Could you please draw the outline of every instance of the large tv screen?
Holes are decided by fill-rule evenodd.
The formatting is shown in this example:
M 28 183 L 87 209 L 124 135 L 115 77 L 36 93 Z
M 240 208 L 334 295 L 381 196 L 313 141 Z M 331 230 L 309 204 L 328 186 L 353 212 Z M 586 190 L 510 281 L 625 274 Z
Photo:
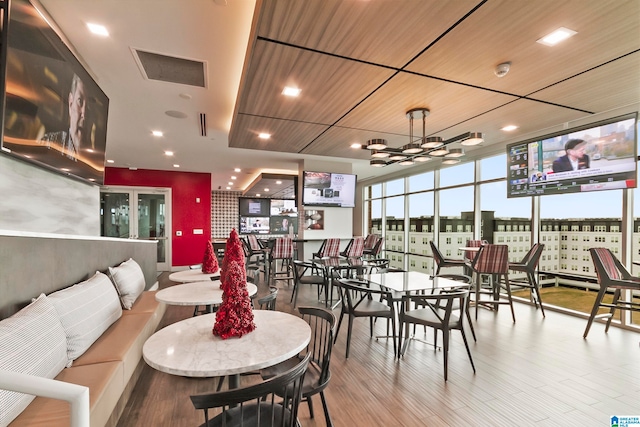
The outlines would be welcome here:
M 241 216 L 270 216 L 270 199 L 252 198 L 239 198 L 239 212 Z
M 98 184 L 103 184 L 108 107 L 109 101 L 107 97 L 60 38 L 27 0 L 12 0 L 8 33 L 5 90 L 4 122 L 2 144 L 3 151 L 12 155 L 58 172 Z
M 355 199 L 356 175 L 350 174 L 321 172 L 303 171 L 303 193 L 302 204 L 306 206 L 315 206 L 338 207 L 351 208 L 355 207 Z
M 637 146 L 636 124 L 638 115 L 633 114 L 576 128 L 534 139 L 507 145 L 508 163 L 508 197 L 518 197 L 632 188 L 636 188 Z
M 240 216 L 239 219 L 240 230 L 240 234 L 269 234 L 270 230 L 270 217 L 248 217 Z

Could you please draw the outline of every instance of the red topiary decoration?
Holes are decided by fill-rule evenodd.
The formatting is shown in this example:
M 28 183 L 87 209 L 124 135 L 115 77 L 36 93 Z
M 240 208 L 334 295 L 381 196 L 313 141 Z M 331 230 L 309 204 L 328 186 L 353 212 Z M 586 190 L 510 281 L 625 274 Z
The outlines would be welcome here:
M 219 268 L 217 257 L 215 256 L 213 246 L 211 241 L 208 241 L 206 248 L 202 265 L 202 273 L 211 274 L 217 272 Z
M 227 242 L 221 275 L 221 280 L 223 292 L 222 303 L 216 314 L 216 322 L 213 328 L 213 334 L 225 339 L 232 337 L 240 337 L 254 330 L 255 328 L 252 306 L 246 286 L 246 276 L 244 256 L 236 230 L 233 229 Z

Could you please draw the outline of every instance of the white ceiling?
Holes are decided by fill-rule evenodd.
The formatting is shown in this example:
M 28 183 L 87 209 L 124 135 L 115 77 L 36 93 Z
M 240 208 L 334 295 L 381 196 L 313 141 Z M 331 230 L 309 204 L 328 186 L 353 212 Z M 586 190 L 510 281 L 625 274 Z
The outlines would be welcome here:
M 224 188 L 235 174 L 233 190 L 244 190 L 260 173 L 297 174 L 301 158 L 310 158 L 351 163 L 359 180 L 400 171 L 402 166 L 370 168 L 367 150 L 352 150 L 348 145 L 385 137 L 396 148 L 408 142 L 409 126 L 404 112 L 417 106 L 431 109 L 425 133 L 449 138 L 467 131 L 483 131 L 486 141 L 474 154 L 503 151 L 505 144 L 628 111 L 637 111 L 640 100 L 640 0 L 523 1 L 482 0 L 341 0 L 182 0 L 40 0 L 43 6 L 110 99 L 106 157 L 115 161 L 114 166 L 162 170 L 174 170 L 212 173 L 212 189 Z M 146 79 L 135 61 L 134 49 L 206 62 L 206 88 Z M 535 42 L 539 38 L 562 25 L 579 33 L 553 49 Z M 105 24 L 111 34 L 104 39 L 87 33 L 85 23 Z M 285 83 L 300 86 L 302 94 L 295 101 L 280 95 Z M 493 74 L 497 63 L 512 61 L 511 71 L 501 79 Z M 207 137 L 199 134 L 199 113 L 207 115 Z M 508 123 L 521 126 L 510 135 L 499 130 Z M 273 133 L 268 143 L 257 139 L 257 132 Z M 182 120 L 164 114 L 170 110 L 186 113 Z M 163 130 L 163 138 L 153 138 L 151 130 Z M 176 152 L 172 159 L 164 156 L 164 149 Z M 421 124 L 414 131 L 421 135 Z

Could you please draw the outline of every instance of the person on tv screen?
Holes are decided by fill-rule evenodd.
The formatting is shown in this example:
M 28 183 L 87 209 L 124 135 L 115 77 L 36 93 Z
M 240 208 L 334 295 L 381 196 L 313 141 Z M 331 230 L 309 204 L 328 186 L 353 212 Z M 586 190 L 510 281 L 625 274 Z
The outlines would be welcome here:
M 84 135 L 86 100 L 85 86 L 81 79 L 74 73 L 68 98 L 69 125 L 68 130 L 45 133 L 41 139 L 40 142 L 48 146 L 56 145 L 61 154 L 75 161 L 77 160 L 82 140 Z
M 590 161 L 589 156 L 585 154 L 586 142 L 581 139 L 569 139 L 565 145 L 565 155 L 560 157 L 553 162 L 552 166 L 553 172 L 557 173 L 560 172 L 564 172 L 576 170 L 587 169 L 590 167 Z

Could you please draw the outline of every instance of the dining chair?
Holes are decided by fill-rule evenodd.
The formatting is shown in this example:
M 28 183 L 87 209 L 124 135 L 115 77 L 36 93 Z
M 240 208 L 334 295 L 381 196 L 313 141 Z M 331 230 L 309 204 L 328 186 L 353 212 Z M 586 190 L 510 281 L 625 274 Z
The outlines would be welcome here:
M 365 239 L 364 244 L 364 250 L 365 252 L 370 251 L 373 249 L 379 237 L 378 235 L 374 234 L 368 234 Z
M 434 260 L 436 264 L 436 275 L 440 274 L 440 270 L 443 268 L 455 267 L 456 268 L 462 267 L 463 269 L 466 265 L 466 261 L 463 259 L 457 259 L 445 258 L 440 251 L 434 242 L 431 239 L 430 244 Z
M 294 285 L 290 302 L 292 302 L 294 309 L 296 305 L 299 289 L 301 285 L 308 285 L 317 286 L 318 299 L 320 299 L 321 292 L 323 287 L 326 283 L 326 279 L 323 272 L 325 270 L 317 268 L 313 263 L 299 260 L 293 260 Z
M 374 259 L 378 258 L 382 250 L 383 245 L 384 241 L 384 237 L 379 237 L 371 250 L 368 250 L 365 248 L 362 255 L 368 259 Z
M 342 278 L 336 280 L 337 286 L 339 290 L 341 299 L 341 311 L 334 341 L 337 341 L 339 330 L 345 314 L 348 318 L 346 352 L 345 357 L 349 358 L 350 345 L 354 319 L 362 317 L 369 318 L 370 324 L 370 337 L 373 338 L 373 334 L 374 320 L 378 318 L 386 318 L 387 322 L 391 322 L 392 333 L 389 337 L 393 339 L 394 354 L 394 358 L 397 354 L 396 335 L 396 312 L 395 307 L 391 293 L 378 285 L 356 279 L 346 279 Z
M 514 263 L 509 262 L 509 270 L 527 273 L 526 274 L 526 283 L 518 283 L 518 285 L 530 289 L 530 298 L 536 308 L 540 307 L 543 317 L 545 317 L 544 308 L 542 304 L 542 300 L 538 282 L 536 279 L 536 269 L 542 253 L 544 249 L 544 244 L 535 243 L 530 249 L 520 262 Z
M 353 237 L 349 242 L 345 250 L 339 253 L 342 256 L 348 258 L 360 258 L 363 256 L 364 246 L 364 237 L 359 236 L 357 237 Z
M 323 241 L 319 250 L 315 253 L 313 253 L 313 258 L 339 257 L 340 253 L 340 238 L 328 238 Z
M 275 240 L 273 248 L 269 253 L 268 279 L 268 283 L 271 284 L 276 280 L 294 281 L 293 268 L 293 242 L 291 237 L 280 237 Z M 281 264 L 280 269 L 277 268 L 278 260 Z
M 508 273 L 509 269 L 508 254 L 508 245 L 483 244 L 475 257 L 471 266 L 475 281 L 475 291 L 476 319 L 478 315 L 478 307 L 481 306 L 497 310 L 499 305 L 507 303 L 510 307 L 513 321 L 515 324 L 515 315 Z M 484 300 L 481 299 L 482 295 L 490 295 L 490 300 Z M 506 293 L 500 292 L 504 289 Z M 486 277 L 487 281 L 483 281 Z
M 617 309 L 635 312 L 640 312 L 640 303 L 633 301 L 633 292 L 640 291 L 640 278 L 632 276 L 624 266 L 608 248 L 590 248 L 590 252 L 597 276 L 600 287 L 597 295 L 583 335 L 583 339 L 587 337 L 592 324 L 595 319 L 606 318 L 605 332 L 608 332 L 612 320 Z M 610 304 L 603 301 L 606 291 L 614 289 L 613 298 Z M 629 300 L 621 299 L 622 291 L 631 290 L 631 295 Z M 601 307 L 610 309 L 608 313 L 597 315 L 598 311 Z
M 256 299 L 257 305 L 259 309 L 266 310 L 276 310 L 276 303 L 278 292 L 278 288 L 271 286 L 269 289 L 270 293 L 262 297 Z
M 433 276 L 434 278 L 439 277 L 461 282 L 461 286 L 452 288 L 451 289 L 472 291 L 472 277 L 466 275 L 458 274 L 442 274 Z M 474 341 L 477 342 L 477 340 L 470 312 L 470 298 L 466 298 L 466 302 L 467 306 L 465 309 L 465 315 L 467 319 Z M 457 308 L 454 302 L 454 309 L 458 309 Z
M 234 389 L 194 395 L 189 396 L 196 410 L 203 410 L 205 421 L 201 427 L 223 426 L 232 427 L 248 426 L 295 427 L 300 425 L 297 418 L 299 405 L 302 397 L 302 388 L 305 375 L 311 357 L 310 353 L 291 368 L 280 374 L 256 384 Z M 209 413 L 212 409 L 221 413 L 209 419 Z
M 464 330 L 463 320 L 467 308 L 468 290 L 453 289 L 434 294 L 416 294 L 404 295 L 399 315 L 400 325 L 400 331 L 407 330 L 404 345 L 403 341 L 402 332 L 399 337 L 400 356 L 404 356 L 408 342 L 408 325 L 422 325 L 433 328 L 435 332 L 435 346 L 437 346 L 437 331 L 442 331 L 443 340 L 444 370 L 444 378 L 447 382 L 448 372 L 448 355 L 450 340 L 450 330 L 460 330 L 474 374 L 476 370 Z
M 310 325 L 312 332 L 310 341 L 306 348 L 299 355 L 272 367 L 266 368 L 260 371 L 262 378 L 267 379 L 276 375 L 294 365 L 305 355 L 311 355 L 309 363 L 302 387 L 302 402 L 306 401 L 309 408 L 310 417 L 314 418 L 313 406 L 311 397 L 319 393 L 322 402 L 326 426 L 333 426 L 325 397 L 324 392 L 331 378 L 330 363 L 335 332 L 336 318 L 332 311 L 323 308 L 306 306 L 297 308 L 303 319 Z

